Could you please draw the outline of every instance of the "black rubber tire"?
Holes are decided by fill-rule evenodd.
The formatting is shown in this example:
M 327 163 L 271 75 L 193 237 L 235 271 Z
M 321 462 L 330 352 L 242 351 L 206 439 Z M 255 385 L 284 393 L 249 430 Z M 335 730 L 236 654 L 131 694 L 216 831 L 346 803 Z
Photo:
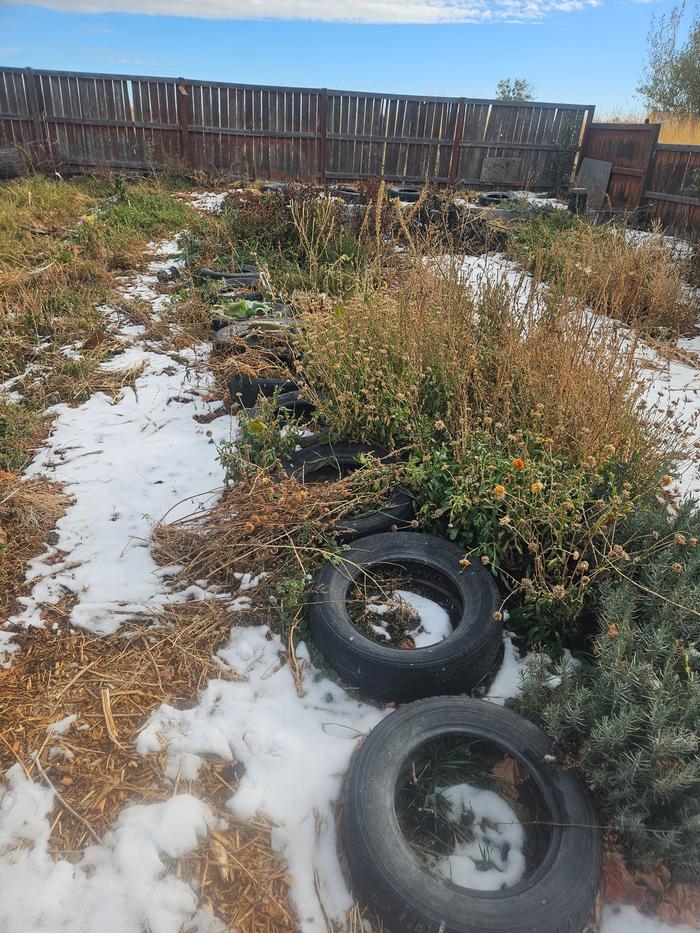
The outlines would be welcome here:
M 338 185 L 330 188 L 330 195 L 340 198 L 349 203 L 359 203 L 361 199 L 361 192 L 357 187 L 350 185 Z
M 233 270 L 225 272 L 221 272 L 204 268 L 199 269 L 195 274 L 195 279 L 204 280 L 224 281 L 227 285 L 238 286 L 250 286 L 258 284 L 261 279 L 261 272 L 256 266 L 250 265 L 244 265 L 241 270 Z
M 268 182 L 260 185 L 259 190 L 264 193 L 286 193 L 289 184 L 282 182 Z
M 478 198 L 478 204 L 482 206 L 498 206 L 504 203 L 513 201 L 514 199 L 511 193 L 502 191 L 493 191 L 480 194 Z
M 590 796 L 573 771 L 562 766 L 549 738 L 533 724 L 510 711 L 484 701 L 461 698 L 438 697 L 411 704 L 388 716 L 376 726 L 357 750 L 348 775 L 343 813 L 343 837 L 353 884 L 393 933 L 581 933 L 593 907 L 600 882 L 602 863 L 602 836 Z M 526 878 L 512 888 L 491 892 L 463 888 L 431 872 L 410 848 L 402 833 L 395 814 L 395 788 L 403 766 L 424 742 L 459 734 L 489 741 L 511 756 L 529 772 L 551 812 L 552 827 L 549 847 L 540 865 Z
M 311 421 L 315 415 L 316 409 L 315 405 L 311 402 L 302 398 L 299 392 L 295 391 L 279 394 L 272 407 L 272 413 L 276 416 L 283 413 L 287 413 L 295 420 L 305 422 Z M 257 409 L 253 407 L 252 412 L 254 416 L 258 413 Z
M 375 446 L 339 442 L 333 443 L 312 445 L 296 452 L 284 466 L 285 472 L 303 482 L 313 480 L 314 475 L 330 463 L 341 466 L 360 467 L 360 457 L 368 454 L 382 460 L 392 460 L 391 455 L 385 449 Z M 414 499 L 409 493 L 401 489 L 397 489 L 390 494 L 386 506 L 357 517 L 338 519 L 333 526 L 334 535 L 341 541 L 351 541 L 365 536 L 407 528 L 414 517 Z
M 334 562 L 327 562 L 316 575 L 306 617 L 313 640 L 324 657 L 346 683 L 358 689 L 363 695 L 382 701 L 406 702 L 428 696 L 465 693 L 484 685 L 492 673 L 502 645 L 502 624 L 494 617 L 501 601 L 492 575 L 476 560 L 464 569 L 460 564 L 465 552 L 453 543 L 426 534 L 398 532 L 373 535 L 359 539 Z M 423 567 L 427 577 L 436 572 L 447 578 L 461 603 L 461 616 L 451 635 L 440 642 L 420 649 L 403 649 L 384 646 L 362 634 L 352 621 L 345 605 L 351 584 L 366 569 L 379 564 L 395 563 L 400 567 L 402 562 Z
M 418 188 L 408 187 L 393 186 L 389 188 L 388 195 L 391 198 L 397 198 L 401 201 L 409 203 L 414 203 L 418 201 L 421 192 Z
M 296 391 L 298 387 L 296 383 L 290 380 L 257 377 L 253 377 L 240 373 L 236 373 L 228 379 L 228 387 L 233 400 L 238 402 L 245 408 L 253 408 L 261 396 L 268 398 L 272 397 L 276 391 L 287 393 Z

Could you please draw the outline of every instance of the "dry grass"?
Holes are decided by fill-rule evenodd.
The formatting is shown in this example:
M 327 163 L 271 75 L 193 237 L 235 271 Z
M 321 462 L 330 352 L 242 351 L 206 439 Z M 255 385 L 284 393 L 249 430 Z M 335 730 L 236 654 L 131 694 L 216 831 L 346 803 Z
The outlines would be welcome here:
M 422 262 L 402 278 L 400 289 L 358 295 L 336 306 L 326 301 L 304 316 L 303 372 L 309 387 L 305 390 L 340 437 L 391 444 L 432 444 L 436 422 L 444 422 L 448 436 L 459 439 L 490 419 L 513 433 L 532 423 L 535 412 L 538 430 L 554 439 L 554 450 L 567 461 L 594 456 L 607 444 L 619 444 L 622 437 L 629 452 L 647 460 L 650 473 L 678 438 L 641 417 L 637 407 L 643 396 L 636 353 L 636 341 L 625 328 L 599 326 L 584 308 L 565 297 L 559 300 L 527 279 L 516 289 L 503 281 L 484 286 L 477 298 L 447 263 L 430 273 Z
M 336 482 L 302 484 L 295 479 L 272 475 L 267 471 L 253 467 L 219 503 L 205 513 L 171 523 L 161 522 L 153 532 L 159 563 L 182 565 L 182 578 L 191 582 L 203 578 L 226 589 L 238 588 L 241 573 L 266 574 L 256 589 L 257 598 L 271 593 L 284 577 L 305 575 L 318 561 L 337 553 L 331 537 L 334 522 L 372 505 L 381 504 L 394 468 L 367 465 Z
M 535 257 L 535 264 L 546 267 L 553 284 L 586 303 L 595 311 L 626 322 L 643 332 L 672 337 L 696 333 L 698 324 L 696 303 L 686 286 L 691 273 L 690 263 L 675 253 L 674 248 L 661 237 L 651 237 L 640 243 L 630 243 L 622 230 L 581 223 L 570 229 L 561 230 L 552 240 L 547 251 Z
M 0 471 L 0 620 L 4 622 L 14 609 L 16 597 L 21 593 L 24 570 L 29 560 L 41 552 L 46 539 L 59 517 L 64 513 L 68 499 L 61 494 L 59 487 L 40 477 L 24 481 L 14 473 Z

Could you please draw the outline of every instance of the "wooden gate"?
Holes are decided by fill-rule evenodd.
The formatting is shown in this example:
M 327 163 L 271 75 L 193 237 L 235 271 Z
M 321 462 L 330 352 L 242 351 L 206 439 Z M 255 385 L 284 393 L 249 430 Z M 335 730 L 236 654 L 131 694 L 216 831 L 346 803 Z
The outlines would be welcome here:
M 591 123 L 586 128 L 580 156 L 613 163 L 607 192 L 613 209 L 634 210 L 642 204 L 661 126 L 656 124 Z

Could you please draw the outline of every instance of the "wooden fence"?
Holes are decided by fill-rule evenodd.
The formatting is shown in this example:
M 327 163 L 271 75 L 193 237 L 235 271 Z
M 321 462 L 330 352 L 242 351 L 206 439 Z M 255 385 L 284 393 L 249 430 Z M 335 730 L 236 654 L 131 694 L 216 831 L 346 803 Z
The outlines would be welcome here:
M 548 189 L 561 183 L 572 171 L 584 126 L 592 121 L 594 106 L 531 102 L 514 102 L 353 92 L 312 88 L 282 88 L 151 77 L 75 73 L 0 67 L 0 144 L 19 146 L 35 166 L 100 167 L 144 170 L 169 166 L 207 171 L 221 169 L 260 179 L 352 179 L 379 176 L 391 181 L 461 183 L 474 187 L 504 186 Z
M 607 191 L 611 207 L 630 211 L 643 206 L 652 220 L 657 220 L 667 229 L 678 233 L 700 235 L 700 146 L 667 145 L 658 143 L 661 124 L 593 123 L 586 128 L 582 148 L 582 156 L 612 162 L 612 169 Z

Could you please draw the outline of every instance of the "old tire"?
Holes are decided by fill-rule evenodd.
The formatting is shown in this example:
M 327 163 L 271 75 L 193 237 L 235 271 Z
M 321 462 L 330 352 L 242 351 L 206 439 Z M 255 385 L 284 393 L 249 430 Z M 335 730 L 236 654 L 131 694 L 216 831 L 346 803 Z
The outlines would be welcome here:
M 478 204 L 482 206 L 498 206 L 504 203 L 511 202 L 514 200 L 513 196 L 508 192 L 500 191 L 484 192 L 478 196 Z
M 314 476 L 330 466 L 337 466 L 340 474 L 344 468 L 356 469 L 361 466 L 361 456 L 368 455 L 384 460 L 392 458 L 389 452 L 376 446 L 347 443 L 314 444 L 296 452 L 285 465 L 286 473 L 303 482 L 314 482 Z M 336 537 L 343 541 L 349 541 L 370 535 L 388 532 L 395 528 L 407 528 L 414 517 L 414 499 L 409 493 L 401 489 L 396 489 L 389 494 L 386 505 L 356 516 L 336 520 L 333 529 Z
M 260 185 L 259 190 L 263 193 L 286 193 L 289 184 L 282 182 L 267 182 Z
M 491 675 L 502 644 L 502 626 L 496 615 L 499 605 L 499 595 L 493 578 L 479 562 L 474 561 L 465 569 L 459 564 L 465 552 L 453 543 L 425 534 L 399 532 L 374 535 L 359 539 L 334 562 L 326 562 L 315 577 L 312 597 L 306 609 L 306 618 L 315 644 L 328 662 L 347 684 L 357 688 L 364 695 L 382 701 L 406 702 L 428 696 L 465 693 L 482 686 Z M 407 568 L 415 580 L 447 597 L 460 617 L 451 634 L 442 641 L 419 649 L 404 649 L 385 646 L 366 636 L 353 623 L 346 607 L 351 585 L 371 567 L 388 564 Z M 433 582 L 437 574 L 443 583 Z
M 512 712 L 484 701 L 461 698 L 438 697 L 407 705 L 379 723 L 360 746 L 352 762 L 347 782 L 343 818 L 343 834 L 349 867 L 355 886 L 393 932 L 411 933 L 580 933 L 590 914 L 600 882 L 602 861 L 602 839 L 591 798 L 574 772 L 560 765 L 550 739 L 530 722 Z M 531 874 L 512 887 L 490 892 L 461 887 L 431 872 L 412 850 L 402 834 L 395 812 L 395 793 L 402 769 L 422 744 L 450 736 L 465 736 L 490 742 L 519 763 L 536 786 L 551 815 L 551 833 L 544 857 Z
M 250 287 L 259 283 L 261 279 L 260 269 L 253 265 L 243 265 L 240 270 L 232 270 L 224 272 L 203 268 L 199 269 L 195 274 L 196 279 L 203 280 L 224 281 L 226 285 Z
M 305 399 L 296 391 L 291 391 L 279 395 L 275 400 L 271 408 L 273 416 L 286 416 L 298 421 L 307 422 L 312 420 L 316 411 L 316 406 L 311 402 Z M 254 415 L 263 413 L 254 408 L 252 411 Z
M 421 192 L 419 188 L 411 187 L 393 186 L 389 188 L 388 195 L 391 198 L 398 198 L 400 201 L 408 203 L 414 203 L 418 201 Z
M 234 401 L 238 401 L 245 408 L 253 408 L 261 396 L 268 398 L 272 397 L 276 391 L 283 393 L 295 392 L 298 387 L 296 383 L 290 380 L 256 377 L 252 377 L 242 373 L 235 373 L 228 380 L 229 391 Z
M 361 192 L 357 187 L 350 185 L 338 185 L 330 188 L 330 193 L 331 195 L 342 199 L 348 203 L 359 203 L 361 199 Z

